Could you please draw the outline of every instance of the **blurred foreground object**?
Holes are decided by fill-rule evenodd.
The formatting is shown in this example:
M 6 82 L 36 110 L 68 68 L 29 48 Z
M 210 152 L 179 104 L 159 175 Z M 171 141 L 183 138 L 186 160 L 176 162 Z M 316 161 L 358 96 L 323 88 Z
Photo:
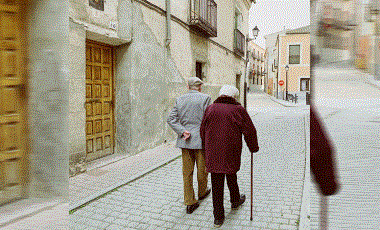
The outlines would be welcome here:
M 19 1 L 15 0 L 0 0 L 0 214 L 0 228 L 6 227 L 11 224 L 16 224 L 21 219 L 66 202 L 68 197 L 68 166 L 69 138 L 68 113 L 69 97 L 68 92 L 69 58 L 68 49 L 69 39 L 68 2 L 58 3 L 53 0 L 42 1 L 32 0 Z M 58 211 L 69 214 L 65 205 Z M 40 220 L 40 226 L 45 222 L 53 221 L 45 218 Z M 62 219 L 63 215 L 53 215 Z
M 311 170 L 318 187 L 320 191 L 324 196 L 328 196 L 336 194 L 339 190 L 339 186 L 336 177 L 336 172 L 334 156 L 333 152 L 333 148 L 321 123 L 321 121 L 317 114 L 313 105 L 310 108 L 310 130 L 311 142 L 310 146 L 311 150 L 310 162 Z

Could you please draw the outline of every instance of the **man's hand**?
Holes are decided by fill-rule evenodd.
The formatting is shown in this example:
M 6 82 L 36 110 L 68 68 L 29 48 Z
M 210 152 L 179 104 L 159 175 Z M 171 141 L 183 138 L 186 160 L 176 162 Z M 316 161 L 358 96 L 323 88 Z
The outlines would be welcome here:
M 182 138 L 184 140 L 188 140 L 186 139 L 190 138 L 191 135 L 190 132 L 186 131 L 184 133 L 183 131 Z

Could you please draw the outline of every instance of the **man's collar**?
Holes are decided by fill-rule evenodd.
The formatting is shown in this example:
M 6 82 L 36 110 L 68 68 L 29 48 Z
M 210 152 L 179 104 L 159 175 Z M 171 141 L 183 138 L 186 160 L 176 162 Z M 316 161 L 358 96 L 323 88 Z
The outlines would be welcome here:
M 189 93 L 199 93 L 199 91 L 195 90 L 189 90 Z

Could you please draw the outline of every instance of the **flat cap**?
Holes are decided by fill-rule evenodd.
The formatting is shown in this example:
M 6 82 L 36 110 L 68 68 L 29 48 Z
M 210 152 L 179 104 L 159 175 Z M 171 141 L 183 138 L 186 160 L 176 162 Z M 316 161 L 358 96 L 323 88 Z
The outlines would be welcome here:
M 188 85 L 191 86 L 195 86 L 204 84 L 204 82 L 200 79 L 196 77 L 190 77 L 188 80 Z

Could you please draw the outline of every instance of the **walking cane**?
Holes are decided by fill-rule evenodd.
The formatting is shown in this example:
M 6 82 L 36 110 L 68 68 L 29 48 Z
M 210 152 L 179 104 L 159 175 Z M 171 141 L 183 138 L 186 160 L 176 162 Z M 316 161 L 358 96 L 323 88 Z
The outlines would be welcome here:
M 253 206 L 252 208 L 253 204 L 253 153 L 251 153 L 251 199 L 250 214 L 250 221 L 254 220 L 253 219 Z
M 320 203 L 320 229 L 323 230 L 327 230 L 328 228 L 328 197 L 322 195 Z

